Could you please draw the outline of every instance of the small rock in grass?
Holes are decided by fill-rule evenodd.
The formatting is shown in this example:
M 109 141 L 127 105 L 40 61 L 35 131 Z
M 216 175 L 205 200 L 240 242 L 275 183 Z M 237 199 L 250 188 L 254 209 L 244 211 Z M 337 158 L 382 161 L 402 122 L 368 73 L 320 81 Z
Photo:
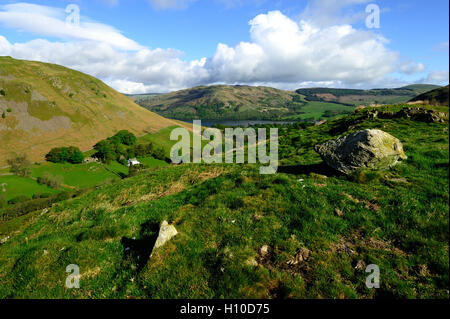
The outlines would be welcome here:
M 308 260 L 310 256 L 310 250 L 306 248 L 303 247 L 299 249 L 296 255 L 287 262 L 287 264 L 292 266 L 304 262 Z
M 261 247 L 260 252 L 261 257 L 263 257 L 263 258 L 267 256 L 269 253 L 269 249 L 270 249 L 268 245 L 263 245 L 265 246 Z
M 356 265 L 355 268 L 355 269 L 360 270 L 362 270 L 366 268 L 366 265 L 364 261 L 363 260 L 359 260 Z
M 263 217 L 262 216 L 258 214 L 254 214 L 252 217 L 254 221 L 258 221 L 262 219 Z
M 344 216 L 344 213 L 339 209 L 335 209 L 336 216 L 337 215 L 340 217 Z
M 255 267 L 258 266 L 258 263 L 254 257 L 249 258 L 246 262 L 245 261 L 246 265 Z
M 10 236 L 8 236 L 0 240 L 0 244 L 5 244 L 10 238 Z

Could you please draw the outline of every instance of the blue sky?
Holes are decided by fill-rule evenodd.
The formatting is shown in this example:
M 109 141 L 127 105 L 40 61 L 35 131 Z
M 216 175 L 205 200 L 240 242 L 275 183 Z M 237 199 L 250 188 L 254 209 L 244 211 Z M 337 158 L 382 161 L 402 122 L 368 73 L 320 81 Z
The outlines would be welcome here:
M 275 1 L 253 0 L 59 0 L 55 1 L 0 1 L 0 54 L 21 58 L 61 64 L 97 76 L 117 89 L 127 93 L 164 92 L 202 84 L 228 83 L 233 84 L 267 85 L 287 89 L 309 86 L 361 87 L 393 87 L 411 83 L 448 84 L 449 34 L 449 2 L 442 0 L 421 1 L 417 0 L 376 1 L 360 0 L 281 0 Z M 64 10 L 68 4 L 75 4 L 81 9 L 80 27 L 67 29 L 64 25 L 67 14 Z M 370 14 L 365 11 L 368 4 L 376 4 L 380 9 L 380 28 L 369 29 L 364 20 Z

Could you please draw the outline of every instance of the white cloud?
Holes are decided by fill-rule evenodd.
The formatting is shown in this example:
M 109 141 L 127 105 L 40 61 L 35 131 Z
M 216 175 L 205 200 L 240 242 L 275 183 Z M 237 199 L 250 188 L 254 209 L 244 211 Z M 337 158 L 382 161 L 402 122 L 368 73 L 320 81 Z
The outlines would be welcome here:
M 430 72 L 427 77 L 426 80 L 427 83 L 439 84 L 446 85 L 449 83 L 449 71 L 439 71 L 435 70 Z
M 143 83 L 136 82 L 124 80 L 112 80 L 114 81 L 109 81 L 106 83 L 113 87 L 120 92 L 126 94 L 137 94 L 149 93 L 153 92 L 151 86 L 144 85 Z
M 0 22 L 8 27 L 44 36 L 48 36 L 66 39 L 88 40 L 104 42 L 121 49 L 134 50 L 142 47 L 134 41 L 122 35 L 119 31 L 112 27 L 104 24 L 89 21 L 83 22 L 87 19 L 83 19 L 79 26 L 65 22 L 67 15 L 63 9 L 25 3 L 18 3 L 0 6 Z
M 393 71 L 398 55 L 385 47 L 386 40 L 371 32 L 359 31 L 348 25 L 342 25 L 326 27 L 316 27 L 305 21 L 298 24 L 278 11 L 273 11 L 266 14 L 262 14 L 250 21 L 250 32 L 252 42 L 242 42 L 233 48 L 220 43 L 215 54 L 207 63 L 213 81 L 240 82 L 292 82 L 315 81 L 343 81 L 347 83 L 370 82 L 378 79 Z
M 425 65 L 422 63 L 417 63 L 408 59 L 409 60 L 404 60 L 399 63 L 398 67 L 398 71 L 405 74 L 409 75 L 422 72 L 425 70 Z
M 308 20 L 304 20 L 299 23 L 276 11 L 259 15 L 249 22 L 251 42 L 242 42 L 233 47 L 220 43 L 212 57 L 198 60 L 186 61 L 182 59 L 182 52 L 174 49 L 151 49 L 144 47 L 125 37 L 112 27 L 95 23 L 81 23 L 82 32 L 74 34 L 73 30 L 64 29 L 64 15 L 61 15 L 61 10 L 43 6 L 31 7 L 27 3 L 15 6 L 2 6 L 0 13 L 0 21 L 10 27 L 35 32 L 44 36 L 57 36 L 67 41 L 53 41 L 38 39 L 23 43 L 11 43 L 0 35 L 0 55 L 9 55 L 17 58 L 35 60 L 60 64 L 98 77 L 122 92 L 129 93 L 164 92 L 204 84 L 224 83 L 229 84 L 252 84 L 294 89 L 306 83 L 342 86 L 367 87 L 383 82 L 389 74 L 395 71 L 414 73 L 423 68 L 423 64 L 417 64 L 409 60 L 404 65 L 399 62 L 399 55 L 386 47 L 387 40 L 373 32 L 356 29 L 349 24 L 319 25 Z M 352 2 L 365 2 L 362 0 L 345 0 Z
M 20 59 L 35 60 L 63 65 L 92 75 L 109 83 L 115 88 L 130 94 L 134 90 L 141 93 L 143 87 L 159 92 L 179 89 L 199 84 L 208 78 L 207 72 L 204 68 L 205 59 L 187 62 L 180 59 L 181 52 L 170 49 L 165 50 L 161 49 L 151 50 L 147 48 L 135 51 L 128 51 L 118 50 L 106 43 L 88 41 L 80 42 L 55 42 L 39 39 L 24 43 L 10 44 L 4 37 L 0 35 L 0 55 L 8 55 Z

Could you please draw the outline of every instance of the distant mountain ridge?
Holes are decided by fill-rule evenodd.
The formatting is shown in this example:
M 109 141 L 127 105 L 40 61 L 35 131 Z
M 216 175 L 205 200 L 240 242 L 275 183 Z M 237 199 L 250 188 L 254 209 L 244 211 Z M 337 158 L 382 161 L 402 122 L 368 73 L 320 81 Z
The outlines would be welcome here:
M 386 104 L 402 102 L 406 102 L 409 97 L 424 93 L 440 87 L 436 85 L 420 84 L 416 84 L 414 85 L 410 85 L 403 87 L 390 89 L 386 88 L 372 89 L 367 90 L 355 89 L 322 88 L 310 88 L 300 89 L 296 91 L 297 93 L 305 96 L 307 100 L 311 101 L 318 100 L 333 101 L 341 103 L 347 103 L 357 105 L 360 103 L 364 105 L 368 103 L 381 104 Z
M 44 156 L 52 147 L 67 146 L 76 146 L 82 149 L 89 149 L 98 141 L 114 134 L 119 130 L 126 129 L 140 136 L 146 132 L 155 132 L 166 127 L 177 125 L 174 121 L 166 119 L 139 106 L 126 97 L 95 78 L 79 72 L 58 65 L 29 61 L 18 60 L 8 57 L 0 57 L 0 138 L 1 142 L 0 155 L 0 164 L 4 164 L 9 156 L 14 152 L 28 154 L 31 159 L 35 161 L 43 160 Z
M 417 95 L 439 87 L 440 86 L 418 84 L 392 89 L 383 89 L 361 90 L 350 89 L 316 88 L 299 89 L 295 91 L 280 90 L 275 88 L 238 85 L 233 86 L 225 85 L 201 86 L 160 95 L 151 94 L 131 96 L 138 104 L 150 110 L 166 117 L 184 120 L 200 119 L 209 120 L 281 120 L 320 119 L 329 118 L 351 112 L 354 107 L 361 105 L 383 104 L 406 103 Z

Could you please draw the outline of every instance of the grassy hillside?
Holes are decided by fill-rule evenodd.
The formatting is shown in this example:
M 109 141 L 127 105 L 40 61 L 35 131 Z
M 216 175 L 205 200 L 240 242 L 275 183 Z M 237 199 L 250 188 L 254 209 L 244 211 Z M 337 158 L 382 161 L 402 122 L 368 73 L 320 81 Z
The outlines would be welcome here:
M 238 86 L 232 86 L 221 85 L 217 86 L 202 86 L 144 99 L 137 97 L 137 103 L 157 113 L 170 118 L 185 120 L 198 119 L 209 120 L 232 119 L 236 120 L 243 119 L 272 119 L 295 114 L 294 110 L 299 108 L 303 104 L 294 101 L 295 92 L 284 91 L 266 87 Z
M 406 87 L 395 89 L 356 90 L 324 88 L 302 89 L 295 91 L 287 91 L 264 87 L 217 85 L 219 86 L 202 86 L 162 95 L 140 95 L 132 96 L 133 100 L 152 111 L 169 118 L 174 118 L 184 120 L 200 119 L 207 120 L 306 120 L 331 119 L 351 112 L 355 106 L 363 105 L 404 103 L 417 95 L 438 87 L 433 85 L 411 85 Z
M 448 123 L 426 123 L 405 118 L 374 119 L 367 115 L 371 108 L 366 108 L 341 119 L 330 121 L 320 126 L 293 126 L 280 128 L 280 144 L 281 166 L 277 175 L 260 175 L 257 167 L 246 165 L 184 165 L 164 167 L 100 187 L 78 197 L 53 205 L 48 212 L 40 211 L 0 223 L 0 239 L 11 236 L 0 248 L 0 298 L 316 298 L 449 298 L 449 146 Z M 403 142 L 408 159 L 390 170 L 375 172 L 363 172 L 347 177 L 328 170 L 312 147 L 317 143 L 365 128 L 378 128 L 392 134 Z M 167 220 L 175 225 L 179 233 L 174 239 L 150 256 L 161 220 Z M 65 288 L 66 268 L 70 264 L 79 264 L 81 273 L 80 289 L 69 290 Z M 381 272 L 381 289 L 367 289 L 365 267 L 369 264 L 378 264 Z M 389 111 L 397 111 L 404 106 L 385 107 Z M 448 108 L 437 108 L 441 112 L 448 113 Z
M 85 150 L 92 148 L 93 144 L 104 138 L 113 134 L 122 129 L 126 129 L 138 135 L 148 132 L 156 132 L 163 128 L 178 124 L 138 106 L 129 99 L 95 78 L 61 66 L 36 62 L 17 60 L 7 57 L 0 57 L 0 139 L 2 143 L 0 150 L 0 166 L 4 165 L 11 152 L 27 153 L 33 161 L 42 161 L 45 154 L 53 147 L 73 145 Z
M 410 102 L 423 102 L 427 103 L 431 105 L 449 105 L 449 86 L 447 85 L 446 87 L 438 88 L 428 92 L 419 95 L 411 100 Z

